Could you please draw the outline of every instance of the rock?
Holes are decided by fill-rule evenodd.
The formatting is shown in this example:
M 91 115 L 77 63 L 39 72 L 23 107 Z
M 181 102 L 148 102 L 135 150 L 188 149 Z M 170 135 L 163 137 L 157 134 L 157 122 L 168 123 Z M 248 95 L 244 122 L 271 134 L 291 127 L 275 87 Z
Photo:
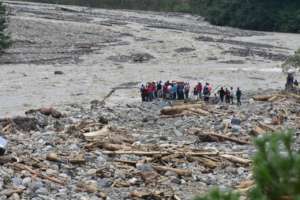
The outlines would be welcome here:
M 175 49 L 175 52 L 180 53 L 186 53 L 191 52 L 196 50 L 193 48 L 183 47 L 181 48 Z
M 177 174 L 175 172 L 171 171 L 166 171 L 164 175 L 170 177 L 177 177 Z
M 45 185 L 40 181 L 35 181 L 31 183 L 30 187 L 33 191 L 37 191 L 36 190 L 43 187 Z
M 16 193 L 13 193 L 9 198 L 9 200 L 20 200 L 20 196 Z
M 18 177 L 13 177 L 12 180 L 13 185 L 17 188 L 22 185 L 22 179 Z
M 240 126 L 241 124 L 241 120 L 239 118 L 235 118 L 235 117 L 231 119 L 231 125 L 236 125 Z
M 0 156 L 3 156 L 5 154 L 7 147 L 7 141 L 4 137 L 0 136 Z
M 40 187 L 42 188 L 38 188 L 35 192 L 37 194 L 43 195 L 47 195 L 48 193 L 48 189 L 44 187 Z
M 137 170 L 139 170 L 141 172 L 150 172 L 154 170 L 152 166 L 150 165 L 152 164 L 137 163 L 136 166 Z
M 128 182 L 130 185 L 136 185 L 136 184 L 138 180 L 138 179 L 134 177 L 134 178 L 129 179 Z
M 89 169 L 86 173 L 87 176 L 91 176 L 96 175 L 97 169 Z
M 47 116 L 52 116 L 54 118 L 60 118 L 64 115 L 62 113 L 51 107 L 49 108 L 40 108 L 38 111 L 42 114 L 46 115 Z
M 151 183 L 153 183 L 156 179 L 160 177 L 160 176 L 157 172 L 153 171 L 150 171 L 146 172 L 140 172 L 140 175 L 142 179 L 146 184 Z
M 99 186 L 104 187 L 102 188 L 107 188 L 111 187 L 111 186 L 113 183 L 113 181 L 108 178 L 104 178 L 99 180 L 98 179 Z
M 240 166 L 237 170 L 238 175 L 240 175 L 240 176 L 244 174 L 245 169 L 241 167 Z
M 65 73 L 62 71 L 54 71 L 54 74 L 57 75 L 63 75 Z
M 181 180 L 179 178 L 175 177 L 171 177 L 170 180 L 171 178 L 171 182 L 179 185 L 181 184 Z
M 183 135 L 183 133 L 178 130 L 174 128 L 173 130 L 175 135 L 178 137 L 182 137 Z
M 26 187 L 29 187 L 31 183 L 31 178 L 29 177 L 27 177 L 22 180 L 22 185 Z
M 57 154 L 53 152 L 52 152 L 48 154 L 47 154 L 46 158 L 47 160 L 56 162 L 60 161 L 60 160 Z
M 93 180 L 88 180 L 90 181 L 86 181 L 80 184 L 79 185 L 78 187 L 84 191 L 90 193 L 94 193 L 98 191 L 98 189 L 97 182 Z
M 232 132 L 235 133 L 240 133 L 241 129 L 241 126 L 237 125 L 232 125 L 231 128 Z

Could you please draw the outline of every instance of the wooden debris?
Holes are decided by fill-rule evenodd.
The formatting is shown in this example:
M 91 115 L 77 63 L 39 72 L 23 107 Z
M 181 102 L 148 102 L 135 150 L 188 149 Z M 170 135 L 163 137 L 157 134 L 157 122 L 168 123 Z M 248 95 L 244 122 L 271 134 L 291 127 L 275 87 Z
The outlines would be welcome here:
M 8 156 L 0 156 L 0 165 L 2 165 L 8 163 L 18 162 L 20 160 L 16 157 Z
M 151 192 L 139 191 L 134 191 L 130 193 L 130 197 L 134 199 L 138 199 L 136 198 L 143 199 L 157 199 L 159 200 L 163 198 L 161 197 L 163 193 L 164 192 L 156 191 Z
M 266 131 L 271 132 L 276 132 L 276 129 L 269 125 L 265 124 L 261 122 L 258 122 L 259 126 Z
M 32 109 L 25 112 L 25 114 L 31 114 L 37 112 L 39 112 L 44 115 L 48 116 L 52 116 L 54 118 L 58 118 L 56 119 L 63 117 L 64 115 L 62 113 L 51 107 L 43 107 L 45 108 L 36 109 Z
M 127 150 L 131 150 L 131 147 L 126 145 L 114 144 L 103 142 L 96 142 L 88 144 L 84 147 L 88 149 L 89 149 L 97 147 L 103 149 L 111 151 Z
M 207 115 L 210 113 L 202 109 L 202 105 L 200 104 L 189 104 L 187 105 L 183 105 L 168 107 L 163 108 L 161 111 L 161 115 L 174 115 L 183 114 L 183 112 L 188 111 L 198 114 Z
M 85 140 L 89 141 L 93 141 L 97 139 L 102 138 L 105 136 L 109 135 L 111 132 L 109 126 L 105 125 L 107 126 L 104 126 L 101 130 L 93 132 L 84 133 L 83 135 L 85 139 Z
M 224 155 L 220 155 L 220 157 L 224 158 L 232 162 L 241 164 L 245 165 L 249 165 L 251 162 L 251 160 L 242 158 L 240 157 L 235 156 L 226 154 L 222 154 Z
M 243 189 L 251 187 L 253 187 L 255 183 L 253 180 L 245 180 L 247 181 L 242 181 L 238 186 L 234 187 L 238 189 Z
M 21 188 L 16 188 L 18 189 L 4 189 L 1 191 L 0 192 L 0 196 L 5 196 L 9 197 L 15 193 L 19 194 L 23 192 L 25 189 Z
M 155 182 L 160 176 L 158 173 L 151 171 L 147 172 L 140 172 L 139 174 L 144 182 L 147 184 L 149 184 Z
M 181 176 L 190 176 L 192 175 L 192 171 L 184 169 L 181 169 L 169 167 L 154 165 L 151 166 L 157 171 L 160 172 L 164 172 L 169 171 L 174 172 L 178 175 Z
M 210 159 L 202 157 L 192 157 L 190 158 L 194 161 L 197 161 L 206 167 L 211 168 L 209 169 L 213 169 L 217 167 L 218 166 L 217 162 L 214 161 Z
M 261 96 L 257 95 L 259 96 L 255 96 L 252 98 L 256 101 L 268 101 L 273 97 L 277 95 L 259 95 Z
M 260 127 L 258 126 L 257 126 L 249 132 L 251 133 L 249 134 L 256 136 L 266 134 L 266 131 Z
M 65 185 L 65 181 L 63 181 L 51 176 L 44 175 L 32 169 L 28 166 L 18 163 L 14 164 L 12 166 L 20 170 L 25 170 L 29 172 L 34 176 L 36 176 L 42 179 L 48 180 L 50 181 L 64 186 Z
M 162 156 L 171 154 L 171 152 L 167 152 L 155 151 L 148 151 L 150 152 L 142 151 L 104 151 L 101 153 L 109 155 L 121 155 L 125 154 L 129 155 L 146 156 L 153 156 L 158 155 Z
M 86 162 L 86 160 L 83 154 L 80 154 L 73 156 L 70 158 L 69 157 L 69 162 L 73 164 L 85 164 Z
M 278 116 L 274 116 L 272 119 L 272 125 L 279 125 L 283 124 L 284 120 L 284 116 L 282 115 L 276 115 Z
M 213 141 L 217 142 L 219 141 L 223 141 L 225 140 L 237 143 L 238 144 L 251 144 L 250 142 L 242 140 L 237 139 L 223 135 L 214 133 L 204 133 L 199 129 L 192 129 L 195 130 L 194 134 L 198 136 L 200 140 L 209 141 L 207 142 Z
M 91 181 L 92 182 L 87 181 L 86 182 L 82 182 L 78 183 L 76 191 L 77 190 L 79 192 L 95 193 L 98 191 L 97 184 L 95 182 Z

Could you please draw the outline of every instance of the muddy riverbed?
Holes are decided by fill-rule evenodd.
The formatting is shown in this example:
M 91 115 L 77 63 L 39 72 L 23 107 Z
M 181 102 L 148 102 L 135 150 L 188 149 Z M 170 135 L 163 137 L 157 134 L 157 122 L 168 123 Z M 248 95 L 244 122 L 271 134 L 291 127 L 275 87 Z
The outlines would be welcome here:
M 203 81 L 209 81 L 215 86 L 221 85 L 234 86 L 239 86 L 245 91 L 252 91 L 260 89 L 277 89 L 282 87 L 285 78 L 278 67 L 284 59 L 299 47 L 300 34 L 266 33 L 213 26 L 204 21 L 201 17 L 184 14 L 118 10 L 91 9 L 91 8 L 6 1 L 8 6 L 10 23 L 9 27 L 14 45 L 1 57 L 0 100 L 1 105 L 0 116 L 9 116 L 21 114 L 27 109 L 53 105 L 63 109 L 70 104 L 88 105 L 91 100 L 103 98 L 113 87 L 128 86 L 124 89 L 119 90 L 110 98 L 109 103 L 116 104 L 140 101 L 137 87 L 140 82 L 152 80 L 169 80 L 178 79 L 192 82 Z M 140 55 L 145 55 L 142 60 L 135 58 Z

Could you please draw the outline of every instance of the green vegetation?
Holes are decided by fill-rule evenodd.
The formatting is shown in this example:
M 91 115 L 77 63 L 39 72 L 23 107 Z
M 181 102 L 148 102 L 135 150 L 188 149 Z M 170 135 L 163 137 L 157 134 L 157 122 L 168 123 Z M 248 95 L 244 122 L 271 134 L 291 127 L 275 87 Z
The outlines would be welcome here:
M 191 12 L 190 3 L 189 5 L 189 0 L 24 0 L 27 1 L 58 4 L 75 5 L 103 8 L 122 9 L 145 10 L 160 11 L 164 11 L 187 12 Z
M 222 192 L 218 189 L 214 189 L 212 190 L 205 196 L 201 197 L 198 197 L 194 200 L 238 200 L 240 199 L 240 195 L 236 193 L 230 192 L 232 191 Z
M 253 159 L 253 173 L 256 186 L 250 191 L 248 199 L 253 200 L 280 200 L 287 199 L 300 200 L 300 154 L 292 150 L 293 142 L 293 131 L 287 131 L 285 132 L 281 132 L 270 134 L 256 140 L 255 143 L 257 150 L 257 152 Z M 194 200 L 235 200 L 239 199 L 238 194 L 227 192 L 223 193 L 217 190 L 213 190 L 204 197 L 198 197 Z
M 183 12 L 196 14 L 204 16 L 208 21 L 215 25 L 230 26 L 248 29 L 268 31 L 275 31 L 300 33 L 300 1 L 292 0 L 212 0 L 26 0 L 30 1 L 60 4 L 66 4 L 105 8 L 122 9 L 151 10 L 160 11 Z
M 299 71 L 300 69 L 300 49 L 296 51 L 294 55 L 290 56 L 282 65 L 282 68 L 284 72 L 286 72 L 290 69 L 296 69 L 294 70 Z
M 271 31 L 294 32 L 300 32 L 300 1 L 290 0 L 284 0 L 286 1 L 278 0 L 229 0 L 191 0 L 193 7 L 199 8 L 195 13 L 200 13 L 207 18 L 207 20 L 214 24 L 219 25 L 224 25 L 256 30 Z
M 0 3 L 0 52 L 4 49 L 9 47 L 10 45 L 10 38 L 5 32 L 6 27 L 7 29 L 7 24 L 6 11 L 5 7 L 2 3 L 1 1 Z

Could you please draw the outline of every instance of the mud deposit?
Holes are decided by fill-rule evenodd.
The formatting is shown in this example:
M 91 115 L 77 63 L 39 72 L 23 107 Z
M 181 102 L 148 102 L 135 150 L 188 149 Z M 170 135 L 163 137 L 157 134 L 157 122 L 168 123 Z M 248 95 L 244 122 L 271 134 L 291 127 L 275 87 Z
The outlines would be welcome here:
M 63 109 L 70 104 L 76 104 L 87 105 L 93 99 L 103 99 L 111 89 L 127 82 L 137 82 L 153 80 L 166 80 L 179 79 L 192 82 L 201 81 L 210 81 L 214 86 L 223 85 L 241 86 L 245 92 L 260 89 L 277 89 L 283 85 L 284 77 L 278 68 L 281 62 L 297 48 L 300 40 L 300 36 L 296 34 L 269 33 L 249 31 L 230 28 L 213 26 L 203 21 L 201 17 L 183 14 L 117 10 L 94 9 L 82 7 L 53 5 L 6 1 L 9 9 L 10 24 L 9 28 L 14 44 L 1 58 L 0 99 L 1 106 L 0 111 L 1 116 L 8 116 L 20 114 L 27 109 L 53 105 Z M 108 102 L 115 104 L 126 102 L 139 102 L 139 96 L 137 90 L 133 87 L 126 90 L 119 90 L 113 94 Z M 55 71 L 62 71 L 59 76 Z

